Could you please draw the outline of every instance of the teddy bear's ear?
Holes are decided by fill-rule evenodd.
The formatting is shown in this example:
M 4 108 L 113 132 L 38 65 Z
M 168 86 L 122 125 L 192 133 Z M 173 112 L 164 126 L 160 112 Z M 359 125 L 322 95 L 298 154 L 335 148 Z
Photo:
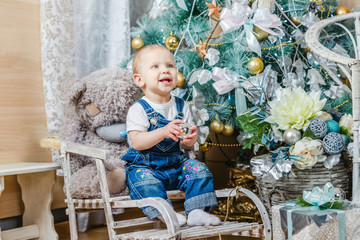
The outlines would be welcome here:
M 78 100 L 81 96 L 83 92 L 81 91 L 80 91 L 75 95 L 75 99 Z
M 71 84 L 71 86 L 67 87 L 67 92 L 65 93 L 70 104 L 76 104 L 80 99 L 86 91 L 86 84 L 84 80 L 83 79 L 79 79 L 74 83 Z

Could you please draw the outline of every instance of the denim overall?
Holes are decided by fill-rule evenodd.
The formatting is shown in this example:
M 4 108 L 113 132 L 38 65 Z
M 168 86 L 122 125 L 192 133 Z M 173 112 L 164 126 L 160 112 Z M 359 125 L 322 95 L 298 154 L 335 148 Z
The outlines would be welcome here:
M 216 197 L 213 188 L 213 177 L 205 164 L 193 159 L 187 159 L 184 153 L 180 151 L 180 147 L 179 142 L 176 142 L 169 137 L 149 149 L 140 151 L 130 147 L 128 153 L 121 158 L 127 162 L 126 173 L 127 185 L 130 191 L 130 197 L 133 199 L 140 199 L 150 197 L 160 197 L 167 200 L 171 205 L 171 201 L 167 197 L 166 191 L 178 189 L 185 192 L 185 201 L 184 206 L 186 214 L 195 209 L 202 209 L 209 210 L 211 206 L 217 205 Z M 163 127 L 171 121 L 165 119 L 162 115 L 158 113 L 144 100 L 140 99 L 138 102 L 142 105 L 148 117 L 150 124 L 148 131 Z M 142 210 L 148 218 L 153 219 L 160 215 L 159 211 L 152 207 L 144 207 Z M 184 102 L 182 99 L 175 97 L 178 114 L 176 119 L 182 119 Z

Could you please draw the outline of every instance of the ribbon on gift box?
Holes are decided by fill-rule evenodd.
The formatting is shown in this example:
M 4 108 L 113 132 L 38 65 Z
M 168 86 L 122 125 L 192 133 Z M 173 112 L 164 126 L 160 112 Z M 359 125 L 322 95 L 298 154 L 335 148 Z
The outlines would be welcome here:
M 326 203 L 333 201 L 333 200 L 335 196 L 335 187 L 334 187 L 330 182 L 326 183 L 323 190 L 318 187 L 313 188 L 312 192 L 304 190 L 303 193 L 303 199 L 310 204 L 314 206 L 321 206 L 325 204 Z

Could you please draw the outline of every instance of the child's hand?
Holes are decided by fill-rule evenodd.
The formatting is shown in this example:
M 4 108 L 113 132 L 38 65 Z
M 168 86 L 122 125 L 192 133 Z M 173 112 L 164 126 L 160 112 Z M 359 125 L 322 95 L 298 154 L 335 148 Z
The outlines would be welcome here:
M 191 126 L 190 128 L 191 132 L 187 137 L 187 138 L 182 140 L 181 143 L 189 147 L 190 147 L 194 145 L 197 139 L 197 126 Z
M 177 142 L 179 140 L 178 137 L 181 134 L 182 130 L 178 125 L 184 123 L 184 121 L 179 119 L 175 119 L 162 128 L 161 128 L 164 140 L 166 138 L 170 138 Z

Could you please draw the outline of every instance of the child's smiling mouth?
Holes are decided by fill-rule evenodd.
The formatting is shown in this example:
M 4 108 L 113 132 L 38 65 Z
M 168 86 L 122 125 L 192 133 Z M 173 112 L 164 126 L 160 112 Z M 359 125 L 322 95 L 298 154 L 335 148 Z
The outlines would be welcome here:
M 167 77 L 160 79 L 159 81 L 164 84 L 167 85 L 171 84 L 172 80 L 171 78 Z

